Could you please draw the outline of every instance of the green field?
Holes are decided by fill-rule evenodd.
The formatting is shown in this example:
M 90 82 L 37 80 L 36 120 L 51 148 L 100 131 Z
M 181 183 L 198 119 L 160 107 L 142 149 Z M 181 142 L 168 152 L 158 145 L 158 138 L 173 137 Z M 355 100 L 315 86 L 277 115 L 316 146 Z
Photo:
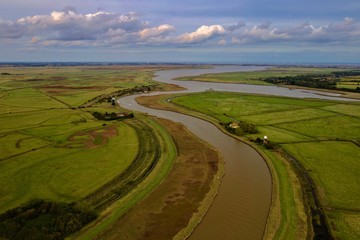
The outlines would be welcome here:
M 181 80 L 185 80 L 202 81 L 213 82 L 236 83 L 246 84 L 265 85 L 272 85 L 262 80 L 265 78 L 272 76 L 278 77 L 293 76 L 311 74 L 328 74 L 334 71 L 339 71 L 345 69 L 333 68 L 323 68 L 289 67 L 280 67 L 274 68 L 272 67 L 262 71 L 237 72 L 228 73 L 210 74 L 205 74 L 197 76 L 183 77 L 177 79 Z
M 358 76 L 355 76 L 351 77 L 344 77 L 337 85 L 338 88 L 342 88 L 357 89 L 355 88 L 360 87 L 360 77 Z
M 268 136 L 270 143 L 300 161 L 315 182 L 317 193 L 319 197 L 332 233 L 336 238 L 347 239 L 358 239 L 360 235 L 359 220 L 360 199 L 358 195 L 360 191 L 359 177 L 360 165 L 360 119 L 359 115 L 360 109 L 360 104 L 355 102 L 343 102 L 303 99 L 297 99 L 229 93 L 208 92 L 176 97 L 172 98 L 172 102 L 191 111 L 196 111 L 211 117 L 214 121 L 226 123 L 242 121 L 256 126 L 258 133 L 243 135 L 245 139 L 253 141 L 257 138 L 262 139 L 264 135 Z M 267 150 L 260 148 L 267 157 L 272 160 L 278 180 L 279 188 L 279 200 L 281 207 L 281 217 L 288 220 L 280 222 L 280 226 L 273 235 L 282 238 L 286 236 L 296 236 L 304 221 L 301 215 L 301 197 L 293 193 L 295 188 L 299 188 L 298 180 L 289 178 L 292 171 L 277 153 L 279 151 Z M 279 218 L 279 213 L 274 213 L 274 219 Z M 290 229 L 287 224 L 291 224 L 295 227 Z M 291 183 L 286 185 L 285 181 Z
M 124 74 L 118 71 L 104 71 L 87 69 L 94 73 L 91 78 L 84 73 L 84 69 L 70 68 L 7 68 L 0 71 L 12 73 L 8 75 L 1 75 L 0 122 L 1 127 L 0 132 L 1 151 L 0 156 L 1 181 L 0 186 L 0 212 L 20 205 L 31 199 L 37 198 L 68 202 L 77 201 L 100 187 L 125 170 L 131 163 L 138 152 L 138 141 L 135 129 L 121 122 L 106 124 L 95 120 L 87 110 L 73 108 L 90 98 L 99 95 L 99 90 L 92 91 L 88 89 L 87 94 L 83 94 L 81 89 L 83 85 L 89 87 L 94 86 L 106 93 L 112 91 L 114 85 L 125 88 L 129 85 L 127 79 L 122 87 L 119 79 L 138 78 L 138 84 L 147 84 L 149 73 L 145 72 L 137 73 L 123 70 Z M 73 99 L 68 101 L 69 95 Z M 101 75 L 104 81 L 99 80 Z
M 42 199 L 55 202 L 73 203 L 94 211 L 101 216 L 93 228 L 99 230 L 111 223 L 111 218 L 118 217 L 148 194 L 166 175 L 170 171 L 172 162 L 176 155 L 176 150 L 168 133 L 156 122 L 138 117 L 134 119 L 111 121 L 98 121 L 91 113 L 95 111 L 120 113 L 124 111 L 101 99 L 121 90 L 130 91 L 142 86 L 154 86 L 158 84 L 151 81 L 152 69 L 129 67 L 80 67 L 1 67 L 0 83 L 0 206 L 0 214 L 8 210 L 22 205 L 33 199 Z M 105 208 L 111 205 L 114 212 L 109 221 L 108 214 L 102 214 Z M 118 201 L 126 196 L 131 197 L 131 201 Z

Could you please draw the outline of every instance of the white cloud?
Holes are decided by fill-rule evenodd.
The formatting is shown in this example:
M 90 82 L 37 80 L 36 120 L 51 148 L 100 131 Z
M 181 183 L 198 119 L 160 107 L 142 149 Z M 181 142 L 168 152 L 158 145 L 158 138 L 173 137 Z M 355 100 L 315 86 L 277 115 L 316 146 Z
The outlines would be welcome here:
M 233 25 L 223 26 L 218 24 L 210 25 L 204 25 L 191 32 L 183 33 L 175 33 L 175 26 L 165 23 L 154 27 L 135 13 L 121 14 L 103 11 L 98 11 L 94 13 L 80 14 L 72 7 L 68 7 L 61 11 L 54 11 L 47 15 L 39 15 L 23 17 L 13 21 L 0 19 L 0 42 L 8 44 L 14 43 L 19 44 L 43 45 L 50 46 L 54 45 L 73 46 L 110 46 L 122 44 L 131 45 L 181 45 L 191 46 L 206 42 L 206 45 L 248 45 L 256 43 L 268 43 L 297 42 L 314 44 L 338 42 L 347 43 L 359 43 L 360 35 L 360 21 L 347 16 L 343 21 L 333 23 L 318 25 L 307 22 L 285 26 L 267 22 L 256 25 L 246 23 L 241 21 Z
M 153 37 L 157 37 L 166 33 L 173 31 L 175 29 L 173 26 L 166 24 L 164 24 L 157 27 L 150 28 L 146 28 L 142 30 L 138 33 L 141 39 L 147 39 Z
M 238 37 L 234 36 L 233 38 L 232 36 L 231 42 L 235 45 L 245 44 L 247 41 L 247 39 L 245 38 L 239 39 Z
M 227 43 L 228 42 L 224 39 L 222 39 L 218 41 L 218 45 L 223 45 L 224 47 Z
M 336 41 L 347 42 L 353 41 L 360 37 L 360 23 L 351 18 L 345 18 L 343 22 L 337 23 L 331 23 L 327 25 L 314 25 L 307 22 L 297 25 L 284 26 L 271 28 L 271 24 L 263 24 L 250 27 L 242 28 L 242 31 L 238 31 L 232 35 L 232 42 L 235 44 L 248 44 L 258 42 L 275 42 L 290 41 L 294 43 L 296 42 L 329 43 Z
M 206 40 L 220 35 L 224 35 L 226 33 L 225 28 L 220 25 L 216 25 L 208 26 L 202 25 L 204 26 L 199 27 L 195 32 L 187 33 L 181 35 L 177 38 L 177 42 L 182 43 L 197 43 L 202 42 Z
M 0 35 L 4 38 L 12 38 L 31 37 L 35 35 L 41 35 L 43 39 L 50 40 L 64 41 L 85 40 L 102 40 L 110 29 L 121 30 L 128 32 L 136 32 L 145 28 L 148 24 L 147 22 L 143 21 L 136 16 L 137 15 L 132 13 L 125 15 L 123 15 L 100 11 L 95 13 L 83 15 L 70 10 L 62 12 L 54 11 L 49 15 L 38 15 L 21 18 L 16 21 L 0 22 Z

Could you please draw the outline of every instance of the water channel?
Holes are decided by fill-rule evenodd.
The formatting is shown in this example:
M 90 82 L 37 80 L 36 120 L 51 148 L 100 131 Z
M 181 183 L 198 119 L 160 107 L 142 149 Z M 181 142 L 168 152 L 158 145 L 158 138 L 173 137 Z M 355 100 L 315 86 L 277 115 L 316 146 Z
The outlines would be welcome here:
M 118 101 L 122 107 L 182 123 L 193 133 L 219 150 L 225 161 L 225 174 L 222 180 L 218 194 L 204 218 L 189 238 L 190 240 L 213 239 L 262 239 L 271 202 L 271 176 L 268 168 L 264 160 L 253 148 L 226 135 L 213 125 L 207 122 L 197 118 L 173 112 L 147 108 L 136 103 L 135 99 L 137 95 L 121 97 Z M 248 71 L 261 70 L 267 68 L 259 66 L 240 66 L 230 65 L 228 66 L 218 66 L 208 69 L 185 69 L 158 71 L 154 80 L 161 82 L 176 84 L 187 89 L 176 93 L 200 92 L 211 89 L 218 91 L 224 91 L 254 93 L 303 98 L 315 98 L 339 100 L 348 100 L 336 95 L 323 95 L 315 91 L 291 90 L 282 87 L 202 82 L 190 81 L 177 81 L 172 79 L 177 77 L 198 75 L 208 73 L 214 73 Z M 164 92 L 151 92 L 146 95 L 153 95 L 164 94 Z

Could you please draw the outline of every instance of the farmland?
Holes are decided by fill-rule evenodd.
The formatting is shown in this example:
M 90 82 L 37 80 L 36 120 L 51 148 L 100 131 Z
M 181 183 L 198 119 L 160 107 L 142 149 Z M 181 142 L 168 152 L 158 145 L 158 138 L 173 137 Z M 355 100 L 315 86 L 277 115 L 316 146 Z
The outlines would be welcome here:
M 78 66 L 74 67 L 2 67 L 0 78 L 0 181 L 0 214 L 20 206 L 22 210 L 29 209 L 25 213 L 38 211 L 32 205 L 52 206 L 89 215 L 93 221 L 80 230 L 82 226 L 71 232 L 73 239 L 80 239 L 122 237 L 157 239 L 182 238 L 189 235 L 207 210 L 218 190 L 223 169 L 223 164 L 215 149 L 195 137 L 180 124 L 166 120 L 129 112 L 111 104 L 111 97 L 160 89 L 181 89 L 177 86 L 163 85 L 152 81 L 153 71 L 170 67 Z M 336 238 L 359 239 L 359 179 L 360 109 L 360 103 L 301 99 L 208 91 L 203 93 L 173 96 L 167 102 L 168 96 L 139 98 L 139 102 L 152 107 L 183 112 L 211 121 L 225 132 L 251 145 L 260 152 L 267 161 L 273 178 L 272 203 L 264 239 L 277 239 L 320 236 L 325 236 L 327 229 Z M 220 76 L 224 81 L 237 82 L 243 75 L 244 83 L 257 84 L 270 84 L 259 79 L 274 74 L 279 77 L 313 72 L 307 68 L 285 69 L 278 68 L 261 72 L 232 73 L 201 76 L 202 80 L 217 81 Z M 26 225 L 31 228 L 44 220 L 40 219 Z M 356 84 L 354 79 L 347 77 L 346 84 Z M 326 75 L 335 69 L 322 69 Z M 230 123 L 237 123 L 237 129 L 230 128 Z M 263 135 L 268 136 L 268 143 L 263 143 Z M 160 223 L 164 227 L 161 231 L 156 227 Z M 203 156 L 194 162 L 193 156 Z M 29 233 L 27 227 L 20 234 Z M 23 205 L 34 199 L 28 207 Z M 308 175 L 312 182 L 306 182 Z M 142 227 L 133 227 L 140 223 Z M 326 216 L 326 227 L 323 220 Z
M 1 161 L 1 187 L 0 212 L 4 211 L 24 203 L 31 199 L 37 198 L 71 202 L 79 200 L 100 187 L 127 168 L 132 162 L 138 152 L 138 141 L 135 129 L 124 122 L 105 123 L 96 121 L 90 113 L 91 109 L 83 109 L 78 107 L 89 99 L 101 94 L 111 93 L 118 88 L 127 88 L 131 79 L 135 79 L 134 84 L 149 84 L 150 75 L 147 71 L 137 73 L 123 70 L 109 71 L 87 69 L 95 74 L 84 73 L 85 69 L 68 67 L 69 68 L 5 68 L 0 71 L 8 73 L 0 77 L 1 96 L 0 101 L 1 110 L 0 117 L 0 138 L 2 149 L 0 157 Z M 125 79 L 121 86 L 116 76 Z M 99 81 L 101 75 L 105 81 Z
M 158 143 L 158 138 L 165 138 L 166 131 L 154 131 L 153 128 L 159 128 L 158 123 L 144 119 L 117 121 L 99 121 L 93 117 L 92 112 L 119 112 L 124 111 L 101 100 L 112 94 L 116 95 L 124 91 L 158 85 L 151 81 L 152 72 L 145 68 L 139 69 L 120 67 L 105 68 L 80 66 L 76 67 L 2 67 L 0 79 L 0 143 L 1 147 L 0 160 L 1 181 L 0 186 L 0 213 L 25 204 L 30 200 L 43 199 L 54 202 L 73 203 L 99 213 L 107 206 L 120 199 L 146 179 L 158 162 L 164 158 L 174 158 L 176 151 L 167 154 L 164 150 L 160 160 L 160 150 L 165 146 L 170 150 L 171 141 Z M 165 177 L 170 168 L 166 168 L 161 176 Z M 152 184 L 142 196 L 148 192 L 157 184 Z M 130 202 L 124 205 L 130 206 Z
M 179 111 L 184 112 L 208 119 L 216 124 L 234 122 L 244 122 L 255 125 L 258 133 L 248 134 L 241 133 L 240 138 L 250 143 L 261 152 L 269 160 L 275 184 L 273 200 L 273 207 L 271 211 L 266 237 L 271 238 L 275 237 L 312 235 L 311 231 L 306 234 L 306 225 L 311 225 L 310 216 L 319 221 L 320 214 L 310 214 L 310 209 L 314 208 L 311 195 L 299 189 L 308 189 L 308 184 L 302 180 L 303 174 L 311 176 L 315 185 L 315 195 L 320 201 L 320 208 L 326 216 L 326 224 L 334 237 L 348 239 L 357 239 L 359 235 L 358 219 L 359 204 L 360 200 L 357 193 L 360 191 L 358 174 L 360 167 L 358 160 L 360 155 L 359 145 L 360 127 L 360 121 L 359 117 L 360 107 L 359 103 L 298 99 L 230 93 L 209 92 L 182 96 L 171 97 L 173 105 L 164 100 L 162 104 L 166 104 L 167 108 L 174 107 Z M 271 149 L 267 149 L 262 143 L 256 144 L 257 139 L 262 139 L 264 135 L 268 136 L 270 143 Z M 293 166 L 289 158 L 297 161 L 304 167 L 305 173 Z M 148 100 L 144 99 L 141 101 L 150 104 Z M 154 99 L 152 101 L 163 101 Z
M 205 213 L 218 189 L 222 171 L 220 159 L 216 151 L 183 129 L 182 125 L 159 119 L 155 119 L 136 113 L 129 113 L 110 102 L 111 97 L 148 91 L 154 89 L 181 89 L 177 86 L 160 84 L 152 81 L 153 71 L 157 69 L 167 69 L 168 66 L 145 67 L 125 66 L 89 66 L 61 67 L 48 66 L 44 67 L 0 67 L 0 143 L 1 147 L 0 160 L 0 220 L 0 237 L 17 239 L 30 234 L 35 237 L 56 237 L 64 238 L 70 234 L 73 239 L 85 239 L 103 236 L 105 229 L 119 228 L 125 220 L 128 224 L 122 228 L 135 236 L 142 236 L 144 229 L 137 230 L 132 227 L 138 222 L 139 218 L 129 219 L 125 216 L 140 214 L 145 217 L 141 220 L 149 223 L 163 221 L 165 216 L 169 225 L 178 227 L 164 229 L 161 233 L 164 240 L 179 233 L 184 237 L 189 235 Z M 160 206 L 148 204 L 153 198 L 162 199 L 162 204 L 167 210 L 155 217 L 152 213 Z M 48 229 L 51 222 L 57 222 L 60 227 L 52 228 L 44 235 L 43 229 Z M 195 182 L 184 193 L 183 185 L 190 181 Z M 116 231 L 105 231 L 107 236 L 118 236 Z M 194 169 L 194 174 L 188 173 L 183 169 Z M 195 155 L 201 155 L 195 163 L 192 157 Z M 185 215 L 180 219 L 172 211 Z M 157 229 L 153 228 L 154 237 L 157 237 Z M 79 218 L 72 218 L 74 212 Z M 21 226 L 15 222 L 21 219 Z M 193 198 L 191 203 L 185 199 Z M 179 150 L 182 157 L 177 157 Z M 160 183 L 163 188 L 156 188 Z

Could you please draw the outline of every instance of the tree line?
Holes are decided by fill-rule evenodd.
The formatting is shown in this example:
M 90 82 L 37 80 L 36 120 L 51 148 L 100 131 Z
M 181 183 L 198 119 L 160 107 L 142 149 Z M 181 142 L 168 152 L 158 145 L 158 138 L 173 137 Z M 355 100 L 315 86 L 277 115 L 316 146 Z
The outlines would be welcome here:
M 66 239 L 64 238 L 78 231 L 86 225 L 97 218 L 97 214 L 91 211 L 78 208 L 74 203 L 70 204 L 46 201 L 42 200 L 34 200 L 22 206 L 7 211 L 0 215 L 0 239 L 10 239 L 14 240 L 27 239 L 49 239 L 53 240 Z
M 114 120 L 130 118 L 134 118 L 134 114 L 132 113 L 123 113 L 119 114 L 114 112 L 109 113 L 107 112 L 104 114 L 96 111 L 91 113 L 96 119 L 106 121 L 110 121 Z
M 360 86 L 354 89 L 344 88 L 338 88 L 336 83 L 340 82 L 342 77 L 356 76 L 360 76 L 360 70 L 354 70 L 352 71 L 345 71 L 333 72 L 329 74 L 316 74 L 300 75 L 292 76 L 278 77 L 274 77 L 274 76 L 263 79 L 266 82 L 274 84 L 293 85 L 305 87 L 316 88 L 328 89 L 335 90 L 339 90 L 355 92 L 360 92 Z

